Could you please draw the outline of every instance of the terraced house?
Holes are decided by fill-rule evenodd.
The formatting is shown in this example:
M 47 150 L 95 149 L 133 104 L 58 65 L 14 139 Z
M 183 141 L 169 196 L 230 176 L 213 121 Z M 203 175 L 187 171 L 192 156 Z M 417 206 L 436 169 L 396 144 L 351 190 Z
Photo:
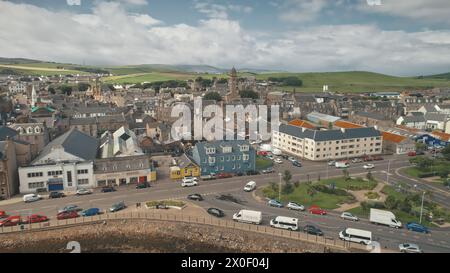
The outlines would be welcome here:
M 222 173 L 245 173 L 249 171 L 254 171 L 256 167 L 256 151 L 247 140 L 235 140 L 233 141 L 198 142 L 195 146 L 192 153 L 192 157 L 196 164 L 200 166 L 201 171 L 201 175 L 217 174 Z
M 286 153 L 310 160 L 315 161 L 323 161 L 333 159 L 342 159 L 358 157 L 366 155 L 376 155 L 382 153 L 382 133 L 374 128 L 357 128 L 347 129 L 343 128 L 335 130 L 312 130 L 284 124 L 281 124 L 278 131 L 273 131 L 272 142 L 273 147 L 277 148 Z

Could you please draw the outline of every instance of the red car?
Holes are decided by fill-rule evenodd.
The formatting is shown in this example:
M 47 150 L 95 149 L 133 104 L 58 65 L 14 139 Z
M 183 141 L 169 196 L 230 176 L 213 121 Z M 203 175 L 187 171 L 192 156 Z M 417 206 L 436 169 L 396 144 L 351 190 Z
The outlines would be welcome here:
M 257 155 L 258 154 L 260 156 L 267 156 L 269 153 L 266 151 L 258 151 Z
M 231 178 L 233 175 L 229 173 L 219 173 L 218 176 L 219 180 L 221 178 Z
M 8 217 L 8 216 L 5 211 L 0 211 L 0 219 L 3 218 Z
M 15 226 L 21 223 L 21 217 L 19 216 L 10 216 L 6 218 L 0 220 L 0 227 L 4 227 Z
M 373 156 L 373 160 L 378 161 L 380 161 L 384 159 L 380 156 Z
M 36 223 L 45 222 L 49 220 L 46 216 L 38 215 L 32 215 L 27 217 L 24 223 Z
M 326 211 L 317 206 L 313 206 L 309 208 L 309 209 L 310 214 L 322 215 L 326 215 L 327 214 Z
M 417 155 L 416 151 L 412 151 L 408 153 L 409 154 L 407 155 L 412 157 Z
M 57 219 L 59 220 L 70 219 L 79 217 L 78 213 L 75 211 L 69 211 L 67 212 L 62 212 L 57 214 Z

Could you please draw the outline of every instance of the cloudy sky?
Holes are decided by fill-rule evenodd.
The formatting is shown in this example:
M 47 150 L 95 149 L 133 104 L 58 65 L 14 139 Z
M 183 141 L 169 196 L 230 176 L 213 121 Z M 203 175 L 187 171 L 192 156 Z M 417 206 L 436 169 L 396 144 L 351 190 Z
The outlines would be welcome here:
M 397 75 L 425 75 L 450 71 L 450 0 L 118 0 L 114 1 L 100 0 L 0 0 L 0 57 L 21 57 L 60 62 L 83 63 L 95 65 L 154 64 L 204 64 L 227 68 L 234 65 L 239 68 L 256 68 L 304 72 L 313 71 L 338 71 L 361 70 Z

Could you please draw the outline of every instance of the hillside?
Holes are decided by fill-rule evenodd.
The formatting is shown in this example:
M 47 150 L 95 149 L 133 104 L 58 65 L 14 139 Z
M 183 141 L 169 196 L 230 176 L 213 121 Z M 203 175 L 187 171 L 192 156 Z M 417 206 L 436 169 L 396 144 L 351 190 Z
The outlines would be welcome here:
M 436 75 L 424 76 L 420 78 L 431 79 L 445 79 L 450 80 L 450 72 L 448 73 L 438 74 Z

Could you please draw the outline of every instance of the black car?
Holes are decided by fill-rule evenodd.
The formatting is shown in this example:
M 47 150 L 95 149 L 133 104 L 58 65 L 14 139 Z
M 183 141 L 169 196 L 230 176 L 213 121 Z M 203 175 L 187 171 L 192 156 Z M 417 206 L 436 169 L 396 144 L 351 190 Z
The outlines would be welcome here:
M 49 197 L 49 199 L 60 198 L 65 197 L 65 194 L 61 192 L 50 192 Z
M 206 211 L 211 215 L 219 218 L 221 218 L 225 216 L 225 213 L 221 210 L 217 208 L 210 208 Z
M 252 175 L 257 175 L 260 173 L 257 171 L 249 170 L 248 172 L 247 170 L 247 175 L 251 176 Z
M 297 161 L 293 161 L 292 164 L 294 166 L 298 167 L 302 167 L 301 163 Z
M 147 182 L 143 182 L 145 183 L 140 183 L 136 185 L 136 189 L 140 189 L 149 188 L 150 186 L 151 185 Z
M 202 196 L 199 194 L 191 194 L 186 197 L 190 200 L 199 201 L 200 201 L 204 200 Z
M 306 225 L 303 230 L 304 232 L 312 235 L 323 236 L 323 232 L 318 228 L 312 225 Z
M 235 176 L 243 176 L 245 174 L 241 172 L 239 172 L 235 174 L 237 175 Z
M 113 192 L 117 190 L 113 187 L 111 186 L 106 186 L 105 188 L 104 186 L 101 190 L 102 193 Z

